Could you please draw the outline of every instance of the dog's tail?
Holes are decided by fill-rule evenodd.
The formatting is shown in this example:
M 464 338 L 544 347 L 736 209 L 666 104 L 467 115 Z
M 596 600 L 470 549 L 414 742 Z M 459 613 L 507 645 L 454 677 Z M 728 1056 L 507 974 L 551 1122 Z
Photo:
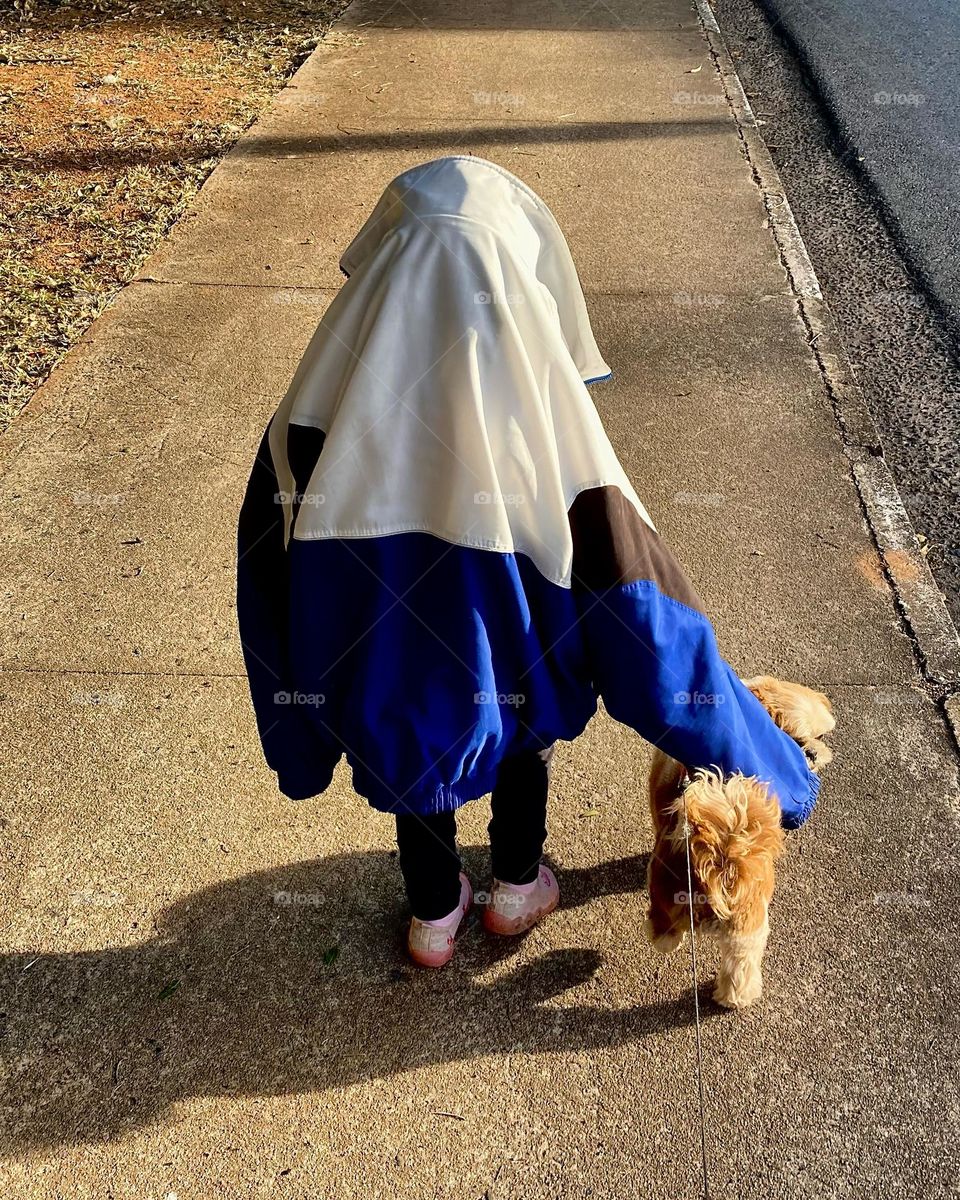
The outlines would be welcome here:
M 779 805 L 766 787 L 754 778 L 736 774 L 725 778 L 713 770 L 698 770 L 670 810 L 676 817 L 670 837 L 679 852 L 684 853 L 684 814 L 690 827 L 690 848 L 692 869 L 705 900 L 716 917 L 748 929 L 763 922 L 773 886 L 773 863 L 785 848 Z

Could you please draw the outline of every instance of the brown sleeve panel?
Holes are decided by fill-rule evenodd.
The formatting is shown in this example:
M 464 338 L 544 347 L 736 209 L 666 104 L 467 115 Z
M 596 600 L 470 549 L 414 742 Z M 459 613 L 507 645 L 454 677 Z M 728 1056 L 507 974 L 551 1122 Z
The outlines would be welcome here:
M 569 511 L 573 543 L 573 585 L 597 591 L 641 580 L 648 580 L 656 584 L 662 593 L 700 612 L 704 611 L 702 603 L 672 552 L 653 529 L 642 519 L 636 509 L 617 487 L 607 485 L 580 492 Z

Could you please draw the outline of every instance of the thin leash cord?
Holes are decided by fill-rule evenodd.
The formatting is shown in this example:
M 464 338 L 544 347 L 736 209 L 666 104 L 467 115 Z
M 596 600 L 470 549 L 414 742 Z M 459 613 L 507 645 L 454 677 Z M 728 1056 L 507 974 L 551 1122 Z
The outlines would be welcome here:
M 709 1200 L 709 1188 L 705 1128 L 705 1108 L 703 1074 L 703 1063 L 699 1001 L 697 962 L 695 940 L 694 919 L 693 883 L 690 846 L 690 828 L 687 816 L 685 790 L 683 794 L 684 808 L 684 825 L 688 889 L 687 894 L 689 914 L 691 962 L 694 1003 L 696 1046 L 696 1067 L 699 1101 L 701 1161 L 703 1184 L 703 1200 Z

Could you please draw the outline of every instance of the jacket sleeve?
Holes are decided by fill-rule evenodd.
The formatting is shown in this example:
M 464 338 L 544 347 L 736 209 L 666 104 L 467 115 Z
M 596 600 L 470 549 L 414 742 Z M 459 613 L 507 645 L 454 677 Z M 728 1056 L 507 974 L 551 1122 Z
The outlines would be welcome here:
M 277 774 L 280 791 L 295 801 L 317 795 L 329 785 L 340 751 L 323 740 L 315 726 L 306 719 L 291 668 L 289 641 L 289 561 L 284 542 L 283 510 L 278 501 L 278 486 L 268 442 L 269 429 L 262 441 L 249 479 L 238 522 L 237 605 L 240 638 L 259 735 L 266 761 Z M 296 479 L 302 482 L 323 445 L 321 432 L 291 427 L 289 454 Z
M 600 488 L 580 496 L 570 512 L 574 536 L 574 582 L 595 685 L 609 713 L 691 770 L 714 767 L 726 775 L 738 772 L 765 782 L 779 801 L 783 824 L 790 829 L 804 823 L 813 808 L 819 784 L 801 748 L 775 722 L 720 655 L 712 626 L 672 553 L 616 489 Z

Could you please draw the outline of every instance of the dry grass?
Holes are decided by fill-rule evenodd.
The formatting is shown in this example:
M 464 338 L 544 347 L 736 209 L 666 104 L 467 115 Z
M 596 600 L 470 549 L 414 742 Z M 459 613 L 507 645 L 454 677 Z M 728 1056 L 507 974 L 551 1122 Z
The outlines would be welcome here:
M 93 6 L 19 0 L 0 20 L 0 426 L 9 422 L 120 286 L 128 280 L 193 197 L 210 170 L 314 46 L 347 0 L 222 0 L 155 0 L 154 4 L 108 0 Z

